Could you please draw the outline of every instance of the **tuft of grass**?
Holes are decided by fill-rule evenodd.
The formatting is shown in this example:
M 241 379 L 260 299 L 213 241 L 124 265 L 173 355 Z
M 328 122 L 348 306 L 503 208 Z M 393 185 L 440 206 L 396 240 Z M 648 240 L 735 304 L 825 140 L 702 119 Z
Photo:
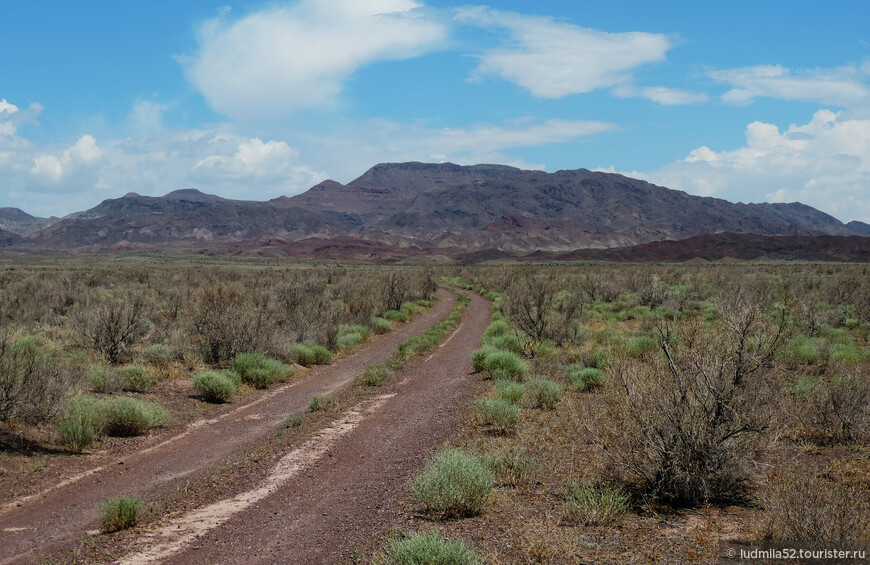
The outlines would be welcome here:
M 141 435 L 150 429 L 164 425 L 168 420 L 168 411 L 157 403 L 145 402 L 127 397 L 123 397 L 101 402 L 99 412 L 103 430 L 109 435 L 123 437 Z
M 412 302 L 406 302 L 401 305 L 400 311 L 405 314 L 409 318 L 410 318 L 418 314 L 420 310 L 416 304 Z
M 520 421 L 521 413 L 519 407 L 504 400 L 483 398 L 479 398 L 475 404 L 477 412 L 478 421 L 481 425 L 491 427 L 496 433 L 503 434 L 512 434 L 516 429 Z
M 392 330 L 392 325 L 390 321 L 382 317 L 373 316 L 371 319 L 371 327 L 373 332 L 377 334 L 381 334 L 386 333 Z
M 423 505 L 428 513 L 434 517 L 442 519 L 477 515 L 486 503 L 493 486 L 493 478 L 489 471 L 478 458 L 458 449 L 452 448 L 441 451 L 429 462 L 423 471 L 411 480 L 411 489 L 414 500 Z
M 221 403 L 229 401 L 236 394 L 238 384 L 237 379 L 239 374 L 235 373 L 229 375 L 225 372 L 208 371 L 197 375 L 193 378 L 192 385 L 197 394 L 205 401 L 215 403 Z
M 488 339 L 505 335 L 510 332 L 510 327 L 507 322 L 503 318 L 498 320 L 494 320 L 487 328 L 484 335 L 484 339 Z
M 498 350 L 494 347 L 490 345 L 484 345 L 484 346 L 474 351 L 472 355 L 472 362 L 473 372 L 478 373 L 484 371 L 486 367 L 486 360 L 488 356 Z
M 309 396 L 308 406 L 309 404 L 309 410 L 313 412 L 324 410 L 328 404 L 329 400 L 322 396 L 316 395 Z
M 315 365 L 321 365 L 330 363 L 334 355 L 325 347 L 315 344 L 306 342 L 294 344 L 291 351 L 292 358 L 301 365 L 308 367 Z
M 571 365 L 567 367 L 565 378 L 566 385 L 571 389 L 580 392 L 585 392 L 593 390 L 601 386 L 605 380 L 605 376 L 599 369 L 590 367 L 584 367 L 580 365 Z
M 81 453 L 97 439 L 98 433 L 92 414 L 86 413 L 80 413 L 67 416 L 57 421 L 55 426 L 61 437 L 64 444 L 71 453 Z
M 505 379 L 495 381 L 495 387 L 498 398 L 515 405 L 520 404 L 525 393 L 525 386 L 520 383 Z
M 379 365 L 370 365 L 366 367 L 364 373 L 356 377 L 355 381 L 358 385 L 371 387 L 380 385 L 387 381 L 393 374 L 392 370 L 387 365 L 381 364 Z
M 473 548 L 461 541 L 453 541 L 443 537 L 439 532 L 427 533 L 415 532 L 404 538 L 394 538 L 389 540 L 387 546 L 378 556 L 375 562 L 381 565 L 483 565 L 484 561 Z
M 406 322 L 409 320 L 409 316 L 405 313 L 400 311 L 394 310 L 390 310 L 384 313 L 383 317 L 389 321 L 398 322 Z
M 103 510 L 101 518 L 101 532 L 106 534 L 134 527 L 139 523 L 139 515 L 143 505 L 142 499 L 137 497 L 133 498 L 120 497 L 106 499 L 103 504 Z
M 304 414 L 292 414 L 283 422 L 282 427 L 287 428 L 298 427 L 303 423 L 305 416 Z
M 511 352 L 518 355 L 523 355 L 523 348 L 516 334 L 510 333 L 509 334 L 497 335 L 483 340 L 484 345 L 489 345 L 499 350 Z
M 120 378 L 123 390 L 129 392 L 144 393 L 151 389 L 155 383 L 153 378 L 146 372 L 144 367 L 137 365 L 133 365 L 120 370 Z
M 155 364 L 166 363 L 170 361 L 172 357 L 171 349 L 167 345 L 161 344 L 153 344 L 146 349 L 145 356 L 148 361 Z
M 244 382 L 248 383 L 256 388 L 264 389 L 291 376 L 294 372 L 292 367 L 258 353 L 243 353 L 235 356 L 230 364 L 233 370 L 239 374 Z
M 508 449 L 501 449 L 495 453 L 483 455 L 481 459 L 493 475 L 497 484 L 515 487 L 530 484 L 533 480 L 536 468 L 535 461 L 527 455 Z
M 588 526 L 608 526 L 617 523 L 627 511 L 629 506 L 629 496 L 618 487 L 596 482 L 587 482 L 580 484 L 570 484 L 564 499 L 563 510 L 566 520 Z
M 497 351 L 487 356 L 483 366 L 493 379 L 511 379 L 520 382 L 524 380 L 529 371 L 528 365 L 516 354 L 509 351 Z
M 117 374 L 113 371 L 102 368 L 94 368 L 87 373 L 87 378 L 90 384 L 92 391 L 96 393 L 109 393 L 114 392 L 120 389 L 120 382 Z
M 539 378 L 530 381 L 526 388 L 533 407 L 549 410 L 553 409 L 561 399 L 563 394 L 561 387 L 556 383 L 547 379 Z

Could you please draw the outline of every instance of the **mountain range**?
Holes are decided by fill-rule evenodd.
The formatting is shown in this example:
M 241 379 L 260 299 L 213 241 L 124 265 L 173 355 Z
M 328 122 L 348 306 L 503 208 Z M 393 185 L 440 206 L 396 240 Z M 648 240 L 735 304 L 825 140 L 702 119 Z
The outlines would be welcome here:
M 211 253 L 286 255 L 396 260 L 419 255 L 446 261 L 528 256 L 535 253 L 554 258 L 579 259 L 596 249 L 615 257 L 627 254 L 606 250 L 705 237 L 722 233 L 803 238 L 797 247 L 809 245 L 820 236 L 843 237 L 870 235 L 870 225 L 856 221 L 846 224 L 805 204 L 746 204 L 692 195 L 616 174 L 579 169 L 549 173 L 497 165 L 468 165 L 414 163 L 378 164 L 347 185 L 329 179 L 301 194 L 264 201 L 233 200 L 191 189 L 176 190 L 158 198 L 130 193 L 62 218 L 36 218 L 14 208 L 0 208 L 0 248 L 9 251 L 85 251 L 135 249 L 190 248 Z M 746 246 L 762 240 L 743 237 Z

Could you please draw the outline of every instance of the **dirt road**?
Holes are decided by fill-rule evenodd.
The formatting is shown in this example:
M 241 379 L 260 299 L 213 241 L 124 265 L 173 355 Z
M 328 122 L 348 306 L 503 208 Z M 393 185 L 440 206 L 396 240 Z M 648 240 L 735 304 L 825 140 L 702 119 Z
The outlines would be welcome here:
M 138 549 L 120 563 L 258 563 L 331 564 L 350 563 L 356 549 L 370 545 L 371 540 L 382 535 L 385 527 L 398 511 L 392 501 L 407 494 L 407 482 L 456 424 L 455 410 L 480 382 L 481 376 L 471 375 L 470 358 L 489 321 L 491 313 L 490 303 L 474 295 L 458 329 L 425 357 L 414 361 L 372 400 L 363 402 L 342 414 L 317 438 L 284 457 L 264 484 L 235 497 L 171 521 L 142 538 Z
M 167 438 L 156 437 L 153 445 L 122 460 L 96 468 L 68 482 L 0 508 L 0 563 L 39 562 L 46 556 L 77 543 L 87 535 L 87 531 L 96 528 L 101 502 L 109 496 L 137 495 L 151 501 L 164 492 L 171 492 L 195 473 L 217 464 L 274 434 L 288 415 L 306 409 L 309 396 L 329 394 L 343 387 L 367 365 L 382 362 L 406 339 L 423 331 L 449 312 L 455 301 L 452 294 L 442 290 L 440 300 L 431 308 L 409 323 L 371 341 L 352 354 L 329 365 L 312 370 L 301 380 L 258 395 L 238 406 L 231 406 L 217 418 L 193 423 L 182 434 Z

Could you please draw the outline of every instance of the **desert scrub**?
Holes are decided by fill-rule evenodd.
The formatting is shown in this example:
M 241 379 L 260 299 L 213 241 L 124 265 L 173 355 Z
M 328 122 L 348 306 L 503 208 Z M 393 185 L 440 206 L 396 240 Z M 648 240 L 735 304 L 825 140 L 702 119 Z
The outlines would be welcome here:
M 339 328 L 335 343 L 338 348 L 343 349 L 349 349 L 354 347 L 366 340 L 370 334 L 370 330 L 364 326 L 360 325 L 346 325 L 342 324 Z
M 492 346 L 484 345 L 484 346 L 474 351 L 472 355 L 472 367 L 474 372 L 477 373 L 484 371 L 486 367 L 486 361 L 487 357 L 498 350 Z
M 327 398 L 317 395 L 311 395 L 308 402 L 310 412 L 311 411 L 314 412 L 326 409 L 329 402 Z
M 372 330 L 376 334 L 381 334 L 386 333 L 392 330 L 392 325 L 390 321 L 382 317 L 373 316 L 370 322 Z
M 553 409 L 562 397 L 562 390 L 558 384 L 547 379 L 540 378 L 531 380 L 526 387 L 530 401 L 533 407 L 549 410 Z
M 488 339 L 505 335 L 510 332 L 510 327 L 504 319 L 500 319 L 492 322 L 487 328 L 484 335 L 484 339 Z
M 85 412 L 81 413 L 68 415 L 60 419 L 55 423 L 55 427 L 61 437 L 63 443 L 69 451 L 76 454 L 81 453 L 88 447 L 94 443 L 98 436 L 98 432 L 94 420 L 94 414 Z
M 489 345 L 499 350 L 508 351 L 519 355 L 523 355 L 523 347 L 518 338 L 515 334 L 509 333 L 486 338 L 483 340 L 484 345 Z
M 494 379 L 511 379 L 522 383 L 529 371 L 528 365 L 516 354 L 509 351 L 497 351 L 487 356 L 484 365 L 485 370 Z
M 355 382 L 360 385 L 365 386 L 379 386 L 388 380 L 393 374 L 392 370 L 387 365 L 368 365 L 365 369 L 363 374 L 356 377 Z
M 123 391 L 141 393 L 146 392 L 151 389 L 154 384 L 154 380 L 146 371 L 144 367 L 137 365 L 122 368 L 119 373 L 120 377 L 121 387 Z
M 471 516 L 478 514 L 486 503 L 493 486 L 492 475 L 478 458 L 457 449 L 452 448 L 441 451 L 428 463 L 424 470 L 411 481 L 411 488 L 414 500 L 423 505 L 427 512 L 434 517 L 442 519 Z
M 389 538 L 387 547 L 379 554 L 374 562 L 380 565 L 483 565 L 484 561 L 474 550 L 462 541 L 455 541 L 444 538 L 439 532 L 427 533 L 415 532 L 404 538 Z
M 520 421 L 521 413 L 519 407 L 504 400 L 480 398 L 475 403 L 478 421 L 481 425 L 491 427 L 496 433 L 503 434 L 512 434 L 516 429 Z
M 536 462 L 526 454 L 505 448 L 491 454 L 486 454 L 481 457 L 482 461 L 491 472 L 497 484 L 515 487 L 530 484 L 533 480 L 536 468 Z
M 192 385 L 197 395 L 207 402 L 218 403 L 228 402 L 237 393 L 237 387 L 240 381 L 240 376 L 234 372 L 226 372 L 208 371 L 195 376 L 192 381 Z
M 327 364 L 333 359 L 333 354 L 325 347 L 315 344 L 306 342 L 294 344 L 291 351 L 292 358 L 301 365 L 308 367 L 315 365 L 320 365 Z
M 567 386 L 572 390 L 579 392 L 589 392 L 601 386 L 605 380 L 605 376 L 599 369 L 590 367 L 584 367 L 580 365 L 571 365 L 566 368 L 565 381 Z
M 517 405 L 522 401 L 525 391 L 525 385 L 506 379 L 502 379 L 495 381 L 495 386 L 497 397 L 501 400 Z
M 406 313 L 395 310 L 390 310 L 384 313 L 383 317 L 389 321 L 398 322 L 406 322 L 409 320 L 409 316 Z
M 400 311 L 405 314 L 409 318 L 410 318 L 418 314 L 420 310 L 417 305 L 412 302 L 406 302 L 401 305 Z
M 257 353 L 242 353 L 235 356 L 231 363 L 233 370 L 239 374 L 244 382 L 250 384 L 256 388 L 264 389 L 293 375 L 293 368 L 276 360 Z
M 145 402 L 127 397 L 123 397 L 110 400 L 100 401 L 97 408 L 104 432 L 109 435 L 123 437 L 141 435 L 150 429 L 164 425 L 168 420 L 169 415 L 167 410 L 158 404 L 150 402 Z
M 116 372 L 100 367 L 88 370 L 87 379 L 93 392 L 98 393 L 110 393 L 119 390 L 121 386 L 119 376 Z
M 291 428 L 300 426 L 304 422 L 305 416 L 304 414 L 292 414 L 283 422 L 282 427 L 285 428 Z
M 137 497 L 133 498 L 120 497 L 106 499 L 103 504 L 103 511 L 101 517 L 101 532 L 105 534 L 135 527 L 139 521 L 139 515 L 143 505 L 142 499 Z
M 145 356 L 148 361 L 153 364 L 165 364 L 172 360 L 172 354 L 170 348 L 166 345 L 157 343 L 150 346 L 145 350 Z
M 563 510 L 565 518 L 569 521 L 587 526 L 606 526 L 614 524 L 625 514 L 629 506 L 629 497 L 618 487 L 603 483 L 587 482 L 586 483 L 570 485 L 564 497 Z

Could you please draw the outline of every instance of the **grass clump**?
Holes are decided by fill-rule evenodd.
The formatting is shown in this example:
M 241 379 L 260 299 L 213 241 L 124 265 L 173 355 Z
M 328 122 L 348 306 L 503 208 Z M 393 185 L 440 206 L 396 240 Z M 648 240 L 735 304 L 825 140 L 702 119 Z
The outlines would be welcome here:
M 92 445 L 99 435 L 94 419 L 94 415 L 89 413 L 81 413 L 66 416 L 57 421 L 55 426 L 61 437 L 63 443 L 71 453 L 81 453 L 91 445 Z
M 572 522 L 588 526 L 607 526 L 617 523 L 629 508 L 629 497 L 620 488 L 603 483 L 587 482 L 586 483 L 570 485 L 564 499 L 563 508 L 565 518 Z
M 326 348 L 319 345 L 305 342 L 294 344 L 291 353 L 293 359 L 301 365 L 308 367 L 315 365 L 320 365 L 327 364 L 333 359 L 333 354 Z
M 484 335 L 484 340 L 502 336 L 508 334 L 510 331 L 510 327 L 504 319 L 492 321 L 487 328 Z
M 566 371 L 565 380 L 568 387 L 573 390 L 580 392 L 585 392 L 593 390 L 601 386 L 605 380 L 605 376 L 599 369 L 590 367 L 584 367 L 580 365 L 569 365 Z
M 282 427 L 286 429 L 286 428 L 299 427 L 303 422 L 305 417 L 304 414 L 292 414 L 283 422 Z
M 525 386 L 520 383 L 505 379 L 495 381 L 496 392 L 499 399 L 510 403 L 516 405 L 520 403 L 525 393 Z
M 536 467 L 535 461 L 525 454 L 516 452 L 510 449 L 501 449 L 495 453 L 482 456 L 482 460 L 493 475 L 496 482 L 500 485 L 505 485 L 515 487 L 530 484 L 533 479 Z
M 381 317 L 373 316 L 371 319 L 371 327 L 373 332 L 377 334 L 381 334 L 386 333 L 392 330 L 392 325 L 390 321 L 385 318 Z
M 231 363 L 233 370 L 238 373 L 243 381 L 259 389 L 264 389 L 293 375 L 293 369 L 277 360 L 270 358 L 258 353 L 242 353 L 235 356 Z
M 563 393 L 561 387 L 556 383 L 547 379 L 534 379 L 528 383 L 527 388 L 528 394 L 533 407 L 549 410 L 553 409 L 561 399 Z
M 240 376 L 234 372 L 223 372 L 210 371 L 194 376 L 192 383 L 193 387 L 197 394 L 205 401 L 215 403 L 221 403 L 229 401 L 236 393 L 238 384 L 240 384 Z
M 484 344 L 489 345 L 499 350 L 511 352 L 518 355 L 523 355 L 523 347 L 518 338 L 515 334 L 509 333 L 507 334 L 499 335 L 484 339 Z
M 362 325 L 349 325 L 341 324 L 336 339 L 336 346 L 343 349 L 348 349 L 352 348 L 368 339 L 370 332 L 368 328 Z
M 102 368 L 94 368 L 87 373 L 87 378 L 90 384 L 92 391 L 96 393 L 109 393 L 114 392 L 120 389 L 120 382 L 117 374 L 113 371 Z
M 144 367 L 137 365 L 133 365 L 120 370 L 120 378 L 123 390 L 129 392 L 144 393 L 151 389 L 155 383 L 154 379 L 146 372 Z
M 170 361 L 173 356 L 169 347 L 163 344 L 153 344 L 146 349 L 145 354 L 146 359 L 150 362 L 156 364 L 166 363 Z
M 499 350 L 489 345 L 484 345 L 484 346 L 474 351 L 472 355 L 472 362 L 473 372 L 478 373 L 484 371 L 486 368 L 486 360 L 489 355 Z
M 139 521 L 139 515 L 143 505 L 142 499 L 137 497 L 133 498 L 120 497 L 105 499 L 103 506 L 103 512 L 101 518 L 101 532 L 105 534 L 135 527 Z
M 414 499 L 425 507 L 426 511 L 434 517 L 444 519 L 471 516 L 478 514 L 485 504 L 493 487 L 492 475 L 479 459 L 458 449 L 452 448 L 441 451 L 428 463 L 425 469 L 412 480 L 411 488 Z
M 393 374 L 392 370 L 386 365 L 380 364 L 382 365 L 371 365 L 367 366 L 363 374 L 356 377 L 355 382 L 360 385 L 369 387 L 374 386 L 379 386 L 388 380 Z
M 309 410 L 313 412 L 319 411 L 325 409 L 329 402 L 325 397 L 317 395 L 313 395 L 309 397 L 308 406 L 309 404 Z
M 409 318 L 410 318 L 418 314 L 420 310 L 416 304 L 412 302 L 406 302 L 401 305 L 400 311 L 405 314 Z
M 409 316 L 405 313 L 400 311 L 394 310 L 390 310 L 384 313 L 383 317 L 389 321 L 396 322 L 406 322 L 409 320 Z
M 381 565 L 483 565 L 484 561 L 473 549 L 463 542 L 450 540 L 442 536 L 438 532 L 428 533 L 422 533 L 416 532 L 405 538 L 389 539 L 387 547 L 379 555 L 375 562 Z
M 483 366 L 493 379 L 509 379 L 521 382 L 525 379 L 529 371 L 528 365 L 516 354 L 509 351 L 497 351 L 487 356 Z
M 103 401 L 99 407 L 99 411 L 102 421 L 103 429 L 108 435 L 122 437 L 142 435 L 150 429 L 164 425 L 168 420 L 169 415 L 167 410 L 158 404 L 150 402 L 143 402 L 126 396 L 108 401 Z
M 481 425 L 491 427 L 496 433 L 503 434 L 510 434 L 514 432 L 520 421 L 521 412 L 518 406 L 504 400 L 483 398 L 479 398 L 475 404 L 477 412 L 478 421 Z

